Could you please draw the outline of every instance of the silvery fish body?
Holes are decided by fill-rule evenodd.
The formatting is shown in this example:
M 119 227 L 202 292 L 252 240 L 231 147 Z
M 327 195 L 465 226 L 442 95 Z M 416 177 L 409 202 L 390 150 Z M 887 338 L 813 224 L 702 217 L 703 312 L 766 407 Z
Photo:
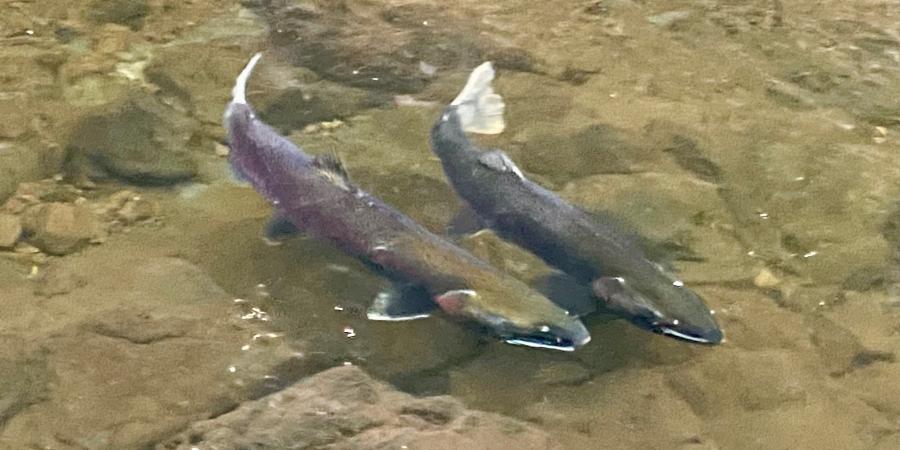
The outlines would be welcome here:
M 529 180 L 508 156 L 500 150 L 486 151 L 479 148 L 468 139 L 466 132 L 499 133 L 503 128 L 503 101 L 489 86 L 494 74 L 489 62 L 476 68 L 462 92 L 441 114 L 431 131 L 431 147 L 441 160 L 445 173 L 456 191 L 486 226 L 492 228 L 503 238 L 512 241 L 583 283 L 590 284 L 596 296 L 604 300 L 609 308 L 643 328 L 693 342 L 714 344 L 722 341 L 722 333 L 707 304 L 681 281 L 647 257 L 636 235 L 623 229 L 615 219 L 602 213 L 591 213 L 568 203 L 552 192 Z

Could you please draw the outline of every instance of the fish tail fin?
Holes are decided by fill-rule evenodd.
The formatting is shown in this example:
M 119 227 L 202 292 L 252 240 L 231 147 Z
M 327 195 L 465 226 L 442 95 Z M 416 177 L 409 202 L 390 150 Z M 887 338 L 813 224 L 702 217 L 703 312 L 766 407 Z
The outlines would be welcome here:
M 262 55 L 262 53 L 256 53 L 250 60 L 238 76 L 232 91 L 232 103 L 237 104 L 247 104 L 246 95 L 246 85 L 255 67 Z
M 467 132 L 482 134 L 499 134 L 504 130 L 505 124 L 503 116 L 505 105 L 500 95 L 494 92 L 491 84 L 495 73 L 491 62 L 485 62 L 474 69 L 470 75 L 465 86 L 450 105 L 456 106 L 463 130 Z

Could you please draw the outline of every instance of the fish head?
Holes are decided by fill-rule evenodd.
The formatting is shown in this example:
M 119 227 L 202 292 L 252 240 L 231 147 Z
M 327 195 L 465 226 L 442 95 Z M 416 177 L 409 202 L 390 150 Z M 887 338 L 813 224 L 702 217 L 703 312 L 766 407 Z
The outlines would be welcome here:
M 710 310 L 699 296 L 684 286 L 681 281 L 673 280 L 661 274 L 648 282 L 644 279 L 639 282 L 621 277 L 602 277 L 591 283 L 595 294 L 606 302 L 606 306 L 611 310 L 626 318 L 639 327 L 667 336 L 695 343 L 706 344 L 719 344 L 723 339 L 723 334 Z
M 589 342 L 591 338 L 588 331 L 580 320 L 536 293 L 522 293 L 515 300 L 525 298 L 525 301 L 510 302 L 508 297 L 493 299 L 499 293 L 489 290 L 454 290 L 435 297 L 435 301 L 445 313 L 458 318 L 476 322 L 509 344 L 566 351 L 571 351 Z

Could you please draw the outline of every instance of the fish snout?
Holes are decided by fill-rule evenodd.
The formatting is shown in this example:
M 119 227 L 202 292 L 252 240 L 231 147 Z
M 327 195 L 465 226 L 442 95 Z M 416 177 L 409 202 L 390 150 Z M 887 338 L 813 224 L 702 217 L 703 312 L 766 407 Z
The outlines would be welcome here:
M 592 286 L 595 294 L 606 302 L 606 306 L 639 327 L 656 333 L 690 342 L 713 345 L 721 343 L 724 338 L 723 333 L 711 312 L 700 298 L 681 285 L 675 285 L 662 294 L 648 294 L 636 288 L 621 277 L 606 277 L 593 281 Z
M 564 332 L 560 333 L 566 336 L 568 340 L 570 340 L 576 348 L 584 345 L 591 341 L 591 334 L 581 320 L 572 316 L 572 320 L 567 326 Z
M 525 328 L 520 328 L 514 331 L 508 332 L 505 341 L 510 344 L 567 351 L 573 351 L 591 341 L 591 335 L 579 318 L 571 317 L 563 323 L 554 325 L 546 324 Z

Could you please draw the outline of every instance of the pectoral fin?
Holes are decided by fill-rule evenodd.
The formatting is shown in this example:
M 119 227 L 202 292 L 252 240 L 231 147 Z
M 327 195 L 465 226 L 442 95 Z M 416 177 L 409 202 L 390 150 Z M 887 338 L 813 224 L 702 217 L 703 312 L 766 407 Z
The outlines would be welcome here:
M 401 321 L 412 320 L 429 317 L 435 310 L 437 306 L 428 293 L 423 287 L 415 285 L 397 285 L 378 293 L 367 312 L 367 318 L 371 320 L 386 321 Z
M 285 241 L 296 236 L 300 233 L 299 229 L 293 223 L 276 212 L 264 227 L 263 238 L 267 244 L 275 246 L 280 245 Z

